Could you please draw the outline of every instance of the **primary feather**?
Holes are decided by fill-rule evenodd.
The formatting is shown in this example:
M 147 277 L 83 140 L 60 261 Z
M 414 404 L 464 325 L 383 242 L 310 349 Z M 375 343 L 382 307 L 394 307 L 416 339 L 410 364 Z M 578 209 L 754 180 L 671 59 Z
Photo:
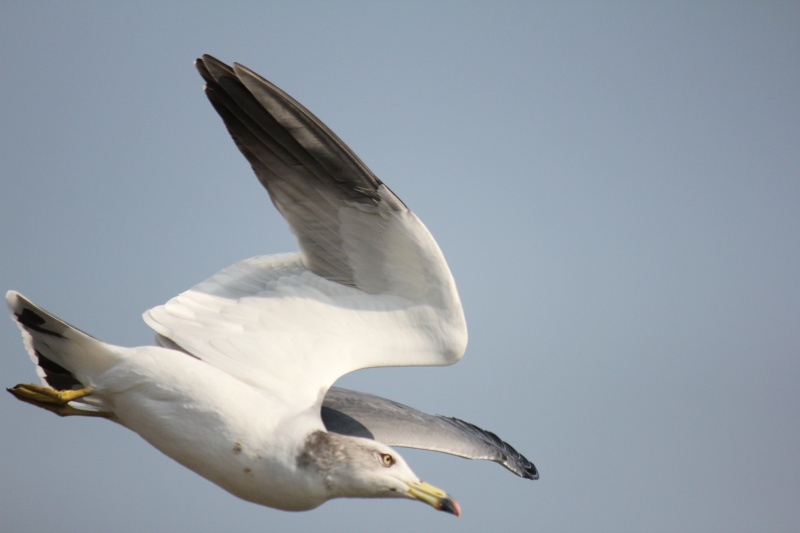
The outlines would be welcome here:
M 466 323 L 454 281 L 440 249 L 421 221 L 360 161 L 346 145 L 305 108 L 268 81 L 239 64 L 229 67 L 206 55 L 196 65 L 207 83 L 205 92 L 279 211 L 283 214 L 299 244 L 300 253 L 252 258 L 233 265 L 164 304 L 145 313 L 145 321 L 160 335 L 186 351 L 242 379 L 271 390 L 282 389 L 302 403 L 318 400 L 318 394 L 345 373 L 366 367 L 452 364 L 460 359 L 467 343 Z

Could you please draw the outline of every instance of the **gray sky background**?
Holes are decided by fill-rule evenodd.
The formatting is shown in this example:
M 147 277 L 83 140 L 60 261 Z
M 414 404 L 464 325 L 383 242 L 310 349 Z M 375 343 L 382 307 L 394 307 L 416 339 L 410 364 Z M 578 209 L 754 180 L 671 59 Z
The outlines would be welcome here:
M 152 336 L 139 314 L 245 256 L 294 250 L 292 238 L 204 96 L 192 62 L 202 52 L 245 64 L 275 82 L 317 114 L 420 216 L 438 240 L 456 277 L 469 321 L 470 344 L 463 362 L 448 368 L 370 370 L 347 376 L 340 384 L 380 394 L 430 412 L 458 416 L 495 432 L 536 462 L 542 477 L 537 483 L 518 479 L 497 465 L 408 450 L 402 451 L 420 477 L 449 491 L 464 507 L 461 520 L 407 501 L 336 500 L 305 514 L 286 513 L 242 502 L 163 456 L 131 432 L 101 420 L 62 418 L 0 396 L 0 529 L 7 531 L 523 531 L 797 531 L 800 527 L 800 282 L 800 5 L 796 2 L 241 2 L 40 2 L 5 0 L 0 7 L 0 180 L 0 288 L 14 289 L 100 339 L 123 345 L 151 344 Z M 2 319 L 0 373 L 4 387 L 36 380 L 14 324 Z

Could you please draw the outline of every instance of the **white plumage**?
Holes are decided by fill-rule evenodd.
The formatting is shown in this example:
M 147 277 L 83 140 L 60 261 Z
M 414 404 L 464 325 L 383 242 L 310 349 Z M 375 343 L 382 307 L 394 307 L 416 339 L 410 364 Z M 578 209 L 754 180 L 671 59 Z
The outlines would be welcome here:
M 334 497 L 413 497 L 457 515 L 460 508 L 443 492 L 422 482 L 387 444 L 427 448 L 469 457 L 497 460 L 522 477 L 538 478 L 534 465 L 494 435 L 462 421 L 431 416 L 381 398 L 330 387 L 343 374 L 367 367 L 453 364 L 461 358 L 467 343 L 466 324 L 456 287 L 440 249 L 420 220 L 318 119 L 275 86 L 239 64 L 230 67 L 206 55 L 197 62 L 209 98 L 300 244 L 300 253 L 254 257 L 235 264 L 143 315 L 162 346 L 125 348 L 103 343 L 58 319 L 13 291 L 7 294 L 9 306 L 23 333 L 25 344 L 45 384 L 53 388 L 22 384 L 11 390 L 19 398 L 64 415 L 97 413 L 130 428 L 164 453 L 240 497 L 269 506 L 292 510 L 310 509 Z M 372 440 L 376 434 L 388 442 Z

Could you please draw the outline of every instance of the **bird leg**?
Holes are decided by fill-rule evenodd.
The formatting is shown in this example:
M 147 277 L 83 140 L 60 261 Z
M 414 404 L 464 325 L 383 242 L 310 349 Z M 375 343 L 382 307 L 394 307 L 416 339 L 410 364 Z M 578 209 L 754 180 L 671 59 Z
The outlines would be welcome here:
M 94 389 L 90 387 L 74 390 L 59 390 L 32 384 L 19 384 L 7 390 L 19 400 L 47 410 L 63 417 L 68 416 L 79 416 L 111 418 L 111 414 L 106 412 L 80 409 L 70 406 L 69 402 L 88 396 L 93 393 Z

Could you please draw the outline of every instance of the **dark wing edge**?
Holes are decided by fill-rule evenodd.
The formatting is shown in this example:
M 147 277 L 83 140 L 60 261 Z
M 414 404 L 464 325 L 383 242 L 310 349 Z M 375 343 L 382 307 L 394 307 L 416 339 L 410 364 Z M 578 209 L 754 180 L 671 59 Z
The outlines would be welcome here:
M 330 184 L 331 179 L 339 185 L 340 193 L 358 201 L 381 202 L 377 191 L 383 184 L 344 142 L 312 113 L 280 88 L 251 70 L 237 63 L 231 67 L 208 54 L 196 60 L 196 67 L 206 82 L 207 95 L 222 117 L 243 152 L 254 142 L 271 151 L 285 163 L 294 164 L 300 161 L 313 177 Z M 252 165 L 260 167 L 268 162 L 253 157 L 259 154 L 245 153 Z M 264 181 L 270 181 L 271 177 L 259 176 Z
M 431 450 L 471 459 L 489 460 L 500 464 L 515 474 L 526 479 L 539 479 L 539 474 L 534 464 L 495 434 L 468 422 L 456 418 L 428 414 L 397 402 L 373 395 L 336 387 L 331 387 L 323 401 L 322 418 L 327 430 L 335 433 L 372 439 L 391 446 Z
M 212 105 L 221 117 L 236 145 L 249 162 L 260 182 L 268 191 L 275 206 L 287 221 L 299 243 L 307 267 L 317 274 L 344 285 L 355 286 L 355 275 L 343 251 L 340 209 L 347 206 L 357 207 L 368 226 L 380 226 L 380 211 L 407 212 L 408 208 L 390 189 L 377 178 L 346 144 L 308 110 L 278 87 L 242 65 L 229 66 L 209 55 L 205 55 L 194 63 L 206 83 L 205 92 Z

